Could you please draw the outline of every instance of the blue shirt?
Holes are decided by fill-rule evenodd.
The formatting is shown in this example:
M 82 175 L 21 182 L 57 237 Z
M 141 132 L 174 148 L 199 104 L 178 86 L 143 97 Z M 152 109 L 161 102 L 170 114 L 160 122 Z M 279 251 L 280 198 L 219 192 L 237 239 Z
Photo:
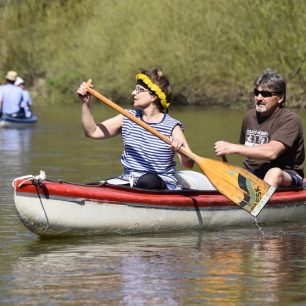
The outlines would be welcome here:
M 21 104 L 21 107 L 23 107 L 25 111 L 26 115 L 26 117 L 29 117 L 31 114 L 31 108 L 32 102 L 31 97 L 28 91 L 23 89 L 22 91 L 23 93 L 23 100 Z
M 146 130 L 126 117 L 124 117 L 122 127 L 122 137 L 124 146 L 124 150 L 121 159 L 124 170 L 124 174 L 137 173 L 142 174 L 150 172 L 161 176 L 167 184 L 168 180 L 176 185 L 175 172 L 176 174 L 176 163 L 174 159 L 175 152 L 169 147 L 169 145 Z M 176 125 L 183 127 L 182 123 L 174 119 L 167 114 L 165 114 L 161 122 L 157 123 L 147 123 L 155 129 L 169 138 Z M 139 110 L 127 110 L 138 118 L 142 120 L 142 112 Z
M 7 83 L 9 84 L 0 85 L 0 99 L 2 102 L 2 113 L 5 114 L 13 114 L 19 112 L 21 103 L 22 103 L 23 99 L 23 95 L 22 90 L 18 87 L 12 84 Z

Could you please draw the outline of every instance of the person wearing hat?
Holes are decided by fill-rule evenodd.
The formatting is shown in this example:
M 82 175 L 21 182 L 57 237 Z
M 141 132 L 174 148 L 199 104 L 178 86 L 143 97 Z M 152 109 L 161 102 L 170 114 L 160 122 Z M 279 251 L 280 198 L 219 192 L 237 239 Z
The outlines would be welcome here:
M 21 104 L 21 109 L 22 107 L 26 118 L 30 118 L 32 116 L 31 105 L 32 107 L 32 102 L 31 97 L 29 93 L 25 88 L 25 84 L 24 80 L 20 77 L 19 76 L 16 78 L 15 85 L 21 88 L 23 93 L 23 100 Z
M 171 87 L 169 81 L 160 69 L 144 70 L 146 69 L 139 69 L 136 75 L 136 86 L 132 93 L 134 108 L 127 110 L 132 114 L 145 122 L 166 136 L 170 138 L 171 142 L 171 147 L 169 145 L 121 114 L 96 124 L 90 110 L 90 100 L 85 81 L 84 81 L 76 91 L 82 102 L 82 121 L 85 134 L 87 137 L 95 139 L 106 139 L 114 136 L 121 135 L 123 140 L 124 150 L 121 157 L 121 162 L 123 169 L 123 173 L 119 178 L 131 186 L 148 189 L 168 189 L 172 190 L 179 189 L 178 183 L 175 176 L 176 172 L 175 153 L 178 153 L 179 160 L 184 167 L 192 168 L 194 164 L 192 160 L 177 151 L 182 147 L 189 149 L 189 146 L 183 132 L 183 126 L 181 122 L 169 116 L 168 109 L 171 99 Z
M 5 84 L 0 86 L 0 114 L 15 117 L 24 117 L 24 112 L 22 112 L 21 105 L 23 101 L 23 94 L 22 89 L 14 85 L 15 82 L 17 78 L 17 72 L 13 71 L 8 71 L 8 72 L 5 77 L 6 78 L 6 82 Z

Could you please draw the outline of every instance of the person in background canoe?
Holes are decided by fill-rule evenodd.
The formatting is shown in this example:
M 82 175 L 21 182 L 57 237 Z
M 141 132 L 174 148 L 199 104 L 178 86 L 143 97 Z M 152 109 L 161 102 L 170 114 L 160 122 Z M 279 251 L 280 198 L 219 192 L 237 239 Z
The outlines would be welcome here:
M 182 146 L 189 149 L 189 146 L 183 132 L 183 126 L 181 122 L 168 115 L 168 110 L 171 100 L 171 87 L 169 81 L 160 69 L 145 70 L 140 68 L 136 76 L 136 86 L 132 93 L 135 110 L 127 110 L 131 113 L 171 139 L 172 143 L 170 146 L 121 114 L 97 124 L 95 122 L 90 110 L 90 101 L 84 81 L 76 91 L 82 102 L 82 122 L 86 136 L 95 139 L 105 139 L 122 134 L 124 149 L 121 159 L 123 169 L 123 173 L 120 178 L 128 182 L 132 186 L 148 189 L 179 189 L 175 176 L 176 170 L 175 153 L 177 152 L 181 163 L 185 167 L 192 168 L 194 164 L 192 160 L 178 152 Z
M 241 129 L 240 144 L 236 144 L 224 141 L 217 141 L 214 146 L 215 152 L 217 156 L 222 156 L 230 154 L 237 154 L 245 157 L 244 164 L 247 169 L 273 186 L 301 186 L 303 183 L 304 171 L 304 162 L 305 158 L 303 128 L 301 121 L 298 115 L 285 107 L 286 93 L 286 82 L 284 78 L 275 71 L 268 69 L 261 74 L 255 79 L 254 86 L 255 109 L 250 110 L 245 114 Z
M 32 102 L 30 94 L 25 88 L 25 82 L 21 77 L 17 77 L 15 82 L 15 86 L 17 86 L 21 88 L 23 93 L 23 100 L 20 107 L 22 108 L 26 118 L 30 118 L 32 116 L 32 112 L 31 108 L 32 106 Z
M 0 86 L 0 112 L 1 116 L 5 115 L 13 117 L 24 117 L 24 113 L 22 109 L 20 107 L 23 101 L 23 95 L 22 90 L 14 85 L 15 82 L 17 77 L 17 72 L 13 71 L 8 71 L 5 78 L 6 78 L 6 82 L 5 84 Z

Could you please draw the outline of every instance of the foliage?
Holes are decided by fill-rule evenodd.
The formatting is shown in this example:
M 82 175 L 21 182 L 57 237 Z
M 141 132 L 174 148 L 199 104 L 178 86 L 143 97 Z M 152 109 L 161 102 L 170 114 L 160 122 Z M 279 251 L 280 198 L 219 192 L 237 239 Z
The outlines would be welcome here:
M 63 101 L 71 102 L 76 100 L 74 92 L 80 82 L 92 77 L 96 88 L 117 101 L 127 102 L 135 81 L 135 73 L 139 67 L 150 68 L 159 65 L 169 76 L 174 86 L 175 102 L 197 104 L 214 105 L 218 104 L 239 107 L 250 104 L 252 84 L 256 76 L 267 68 L 274 68 L 288 79 L 288 105 L 305 107 L 306 69 L 306 1 L 270 0 L 153 0 L 149 1 L 137 0 L 52 0 L 1 0 L 0 5 L 0 15 L 1 19 L 0 72 L 4 75 L 8 69 L 15 69 L 27 80 L 32 92 L 40 97 L 47 96 L 49 103 Z

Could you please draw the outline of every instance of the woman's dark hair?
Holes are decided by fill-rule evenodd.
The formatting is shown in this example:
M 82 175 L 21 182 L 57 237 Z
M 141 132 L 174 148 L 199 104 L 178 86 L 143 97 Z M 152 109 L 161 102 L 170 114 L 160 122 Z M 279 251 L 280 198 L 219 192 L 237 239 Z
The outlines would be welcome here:
M 149 78 L 154 84 L 158 85 L 161 90 L 166 96 L 167 103 L 171 103 L 172 90 L 171 87 L 169 80 L 159 68 L 155 68 L 151 70 L 147 69 L 139 68 L 137 73 L 141 73 L 144 74 L 149 77 Z M 162 112 L 165 110 L 161 104 L 159 102 L 158 106 Z M 145 84 L 140 80 L 137 82 L 141 83 L 141 85 L 146 87 L 147 88 L 148 88 L 146 84 Z

